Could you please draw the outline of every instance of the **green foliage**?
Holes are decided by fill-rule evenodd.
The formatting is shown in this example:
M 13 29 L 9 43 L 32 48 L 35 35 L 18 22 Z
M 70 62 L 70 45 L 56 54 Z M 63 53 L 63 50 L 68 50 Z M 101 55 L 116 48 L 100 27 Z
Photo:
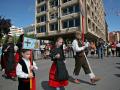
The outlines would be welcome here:
M 31 34 L 27 35 L 29 34 L 24 34 L 25 37 L 27 37 L 35 39 L 35 35 L 33 34 Z

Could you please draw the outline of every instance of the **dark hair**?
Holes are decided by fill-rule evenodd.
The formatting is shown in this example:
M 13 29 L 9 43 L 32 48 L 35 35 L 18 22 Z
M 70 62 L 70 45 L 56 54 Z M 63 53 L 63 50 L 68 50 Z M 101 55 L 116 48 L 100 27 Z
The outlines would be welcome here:
M 24 33 L 23 35 L 22 33 L 19 37 L 18 42 L 23 42 Z
M 28 49 L 22 49 L 22 53 L 24 53 L 31 50 Z

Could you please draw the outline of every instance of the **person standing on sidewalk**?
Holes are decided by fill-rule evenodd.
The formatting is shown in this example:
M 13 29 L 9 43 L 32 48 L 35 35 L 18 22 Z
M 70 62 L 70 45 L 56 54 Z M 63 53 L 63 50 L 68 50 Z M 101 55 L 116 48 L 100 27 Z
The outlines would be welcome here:
M 120 40 L 116 46 L 117 46 L 118 53 L 118 57 L 120 57 Z
M 99 38 L 98 42 L 97 43 L 98 53 L 98 57 L 99 59 L 103 59 L 104 55 L 104 40 L 103 42 L 102 38 Z
M 86 56 L 84 51 L 87 46 L 88 48 L 87 44 L 86 46 L 82 46 L 81 35 L 82 34 L 78 31 L 76 31 L 75 34 L 75 38 L 72 43 L 72 47 L 74 51 L 75 62 L 75 66 L 73 74 L 75 78 L 74 82 L 76 83 L 80 83 L 79 79 L 78 78 L 79 72 L 80 74 L 80 70 L 82 67 L 86 75 L 87 74 L 88 74 L 90 78 L 91 84 L 95 84 L 96 81 L 100 80 L 100 78 L 96 77 L 94 73 L 92 71 Z

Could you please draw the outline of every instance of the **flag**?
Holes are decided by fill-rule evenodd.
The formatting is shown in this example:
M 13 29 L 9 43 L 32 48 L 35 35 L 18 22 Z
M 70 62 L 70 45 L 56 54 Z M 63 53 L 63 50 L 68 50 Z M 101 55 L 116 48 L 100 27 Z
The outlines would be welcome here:
M 34 77 L 30 79 L 30 90 L 36 90 L 36 78 Z
M 32 78 L 30 78 L 30 90 L 36 90 L 36 78 L 34 77 Z M 32 61 L 33 63 L 32 53 L 33 55 L 32 51 L 32 49 L 30 55 L 31 53 L 30 58 L 30 60 L 31 64 L 29 65 L 32 65 L 33 64 Z M 30 72 L 32 72 L 31 70 Z
M 84 5 L 83 0 L 79 0 L 80 6 L 80 11 L 83 16 L 85 16 L 85 3 Z
M 84 16 L 82 16 L 82 45 L 84 45 L 84 38 L 85 40 L 84 33 Z
M 36 39 L 28 38 L 29 37 L 24 37 L 23 44 L 23 49 L 35 49 L 36 41 Z
M 84 45 L 84 29 L 85 17 L 84 19 L 85 15 L 85 6 L 83 2 L 83 0 L 81 0 L 79 1 L 80 5 L 80 8 L 82 16 L 82 45 Z

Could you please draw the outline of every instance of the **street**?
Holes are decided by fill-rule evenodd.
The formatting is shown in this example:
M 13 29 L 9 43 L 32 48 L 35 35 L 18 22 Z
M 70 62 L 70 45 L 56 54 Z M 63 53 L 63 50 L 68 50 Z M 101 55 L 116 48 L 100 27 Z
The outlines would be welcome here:
M 71 80 L 73 76 L 74 62 L 74 58 L 66 58 L 67 62 L 66 63 L 67 67 L 70 77 L 69 85 L 66 88 L 65 86 L 65 90 L 120 90 L 120 57 L 104 57 L 104 59 L 103 60 L 99 59 L 98 60 L 96 56 L 92 57 L 88 56 L 88 58 L 89 60 L 94 73 L 97 74 L 95 75 L 101 78 L 101 80 L 100 81 L 95 84 L 97 85 L 90 85 L 89 81 L 90 81 L 88 76 L 82 71 L 84 70 L 81 70 L 79 77 L 81 81 L 81 83 L 80 84 L 76 84 L 72 82 L 71 81 Z M 52 89 L 48 86 L 49 74 L 49 70 L 52 62 L 48 59 L 49 60 L 38 60 L 36 61 L 37 65 L 40 68 L 38 69 L 40 70 L 36 71 L 37 84 L 37 90 L 50 90 Z M 17 81 L 13 81 L 9 79 L 4 79 L 6 78 L 2 77 L 2 71 L 0 71 L 0 90 L 17 90 L 18 81 L 17 83 Z

